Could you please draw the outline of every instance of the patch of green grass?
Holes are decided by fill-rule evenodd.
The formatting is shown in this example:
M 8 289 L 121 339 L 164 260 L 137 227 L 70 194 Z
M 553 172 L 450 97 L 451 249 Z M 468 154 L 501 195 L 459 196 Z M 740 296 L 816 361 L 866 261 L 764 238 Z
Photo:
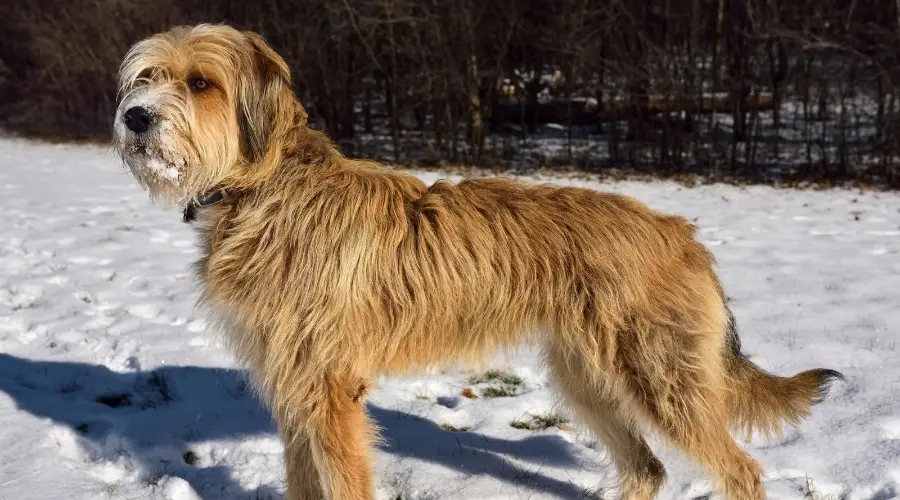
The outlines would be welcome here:
M 528 420 L 515 420 L 510 422 L 510 426 L 517 429 L 535 431 L 548 429 L 553 427 L 557 427 L 568 422 L 566 418 L 560 415 L 552 413 L 543 414 L 533 415 Z
M 447 431 L 452 432 L 465 432 L 469 430 L 471 428 L 467 427 L 457 427 L 450 424 L 449 424 L 443 423 L 445 424 L 441 424 L 441 428 Z
M 518 390 L 516 386 L 507 385 L 496 385 L 487 387 L 481 391 L 483 396 L 489 398 L 510 397 L 514 397 L 518 395 Z
M 471 384 L 476 384 L 492 382 L 513 385 L 521 385 L 523 382 L 521 378 L 514 374 L 497 370 L 490 370 L 479 376 L 473 376 L 468 379 Z
M 512 397 L 516 396 L 520 393 L 523 380 L 517 375 L 497 370 L 490 370 L 479 376 L 473 376 L 469 378 L 469 383 L 474 384 L 483 384 L 485 383 L 492 384 L 481 390 L 482 396 L 491 398 L 504 397 Z

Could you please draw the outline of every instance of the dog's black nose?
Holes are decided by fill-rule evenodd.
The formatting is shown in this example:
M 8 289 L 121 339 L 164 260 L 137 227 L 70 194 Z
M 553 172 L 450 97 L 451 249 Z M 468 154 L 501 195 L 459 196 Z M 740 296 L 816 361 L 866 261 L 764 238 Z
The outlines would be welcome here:
M 123 117 L 126 127 L 133 132 L 138 134 L 146 132 L 151 127 L 153 120 L 152 116 L 144 107 L 136 106 L 126 110 Z

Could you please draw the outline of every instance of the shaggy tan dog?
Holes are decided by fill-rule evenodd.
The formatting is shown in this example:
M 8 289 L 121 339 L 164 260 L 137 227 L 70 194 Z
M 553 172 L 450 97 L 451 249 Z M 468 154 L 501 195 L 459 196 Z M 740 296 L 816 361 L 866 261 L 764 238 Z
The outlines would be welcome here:
M 783 379 L 761 370 L 741 355 L 735 325 L 714 270 L 714 256 L 695 239 L 695 228 L 681 217 L 659 214 L 630 198 L 578 188 L 532 185 L 500 178 L 424 184 L 414 177 L 344 157 L 324 134 L 306 126 L 307 114 L 292 92 L 288 65 L 259 36 L 217 24 L 177 28 L 136 43 L 121 66 L 121 97 L 115 121 L 116 143 L 127 166 L 154 198 L 187 202 L 186 219 L 194 221 L 203 246 L 197 270 L 205 302 L 228 332 L 235 352 L 250 369 L 256 386 L 272 410 L 284 439 L 288 499 L 371 499 L 374 488 L 370 460 L 376 433 L 366 413 L 363 395 L 376 375 L 405 373 L 456 360 L 475 360 L 523 342 L 538 342 L 567 402 L 610 450 L 620 476 L 623 499 L 652 499 L 665 480 L 665 470 L 640 434 L 639 424 L 647 423 L 712 473 L 729 499 L 764 499 L 760 467 L 732 438 L 729 429 L 778 432 L 784 424 L 797 424 L 822 397 L 837 372 L 820 368 Z

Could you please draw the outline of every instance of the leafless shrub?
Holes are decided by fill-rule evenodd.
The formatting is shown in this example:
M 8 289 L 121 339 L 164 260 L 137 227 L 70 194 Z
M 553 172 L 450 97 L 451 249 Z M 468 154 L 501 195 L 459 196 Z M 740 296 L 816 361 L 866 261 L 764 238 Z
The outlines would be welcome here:
M 532 0 L 264 0 L 254 3 L 231 0 L 72 0 L 67 2 L 8 0 L 0 10 L 0 125 L 24 134 L 67 139 L 106 139 L 112 114 L 115 66 L 128 45 L 149 33 L 175 24 L 224 21 L 261 32 L 292 66 L 298 95 L 310 110 L 313 121 L 342 143 L 349 153 L 409 164 L 465 163 L 511 167 L 575 166 L 581 169 L 673 175 L 696 174 L 713 180 L 851 182 L 898 187 L 900 60 L 895 49 L 900 41 L 900 14 L 895 0 L 559 0 L 552 2 Z

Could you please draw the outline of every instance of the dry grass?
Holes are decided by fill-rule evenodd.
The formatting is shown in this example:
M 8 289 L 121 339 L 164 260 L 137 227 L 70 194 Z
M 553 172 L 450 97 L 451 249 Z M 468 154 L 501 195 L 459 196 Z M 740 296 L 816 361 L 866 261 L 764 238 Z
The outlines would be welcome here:
M 441 428 L 449 432 L 465 432 L 469 430 L 470 428 L 465 426 L 459 427 L 449 424 L 445 423 L 440 425 Z
M 517 429 L 535 431 L 544 430 L 555 427 L 559 427 L 569 422 L 566 418 L 558 414 L 552 413 L 548 413 L 542 414 L 531 415 L 527 420 L 515 420 L 510 422 L 510 426 Z
M 519 377 L 513 374 L 496 370 L 489 370 L 483 374 L 470 377 L 468 382 L 474 385 L 480 385 L 487 384 L 487 386 L 482 388 L 480 392 L 483 397 L 493 398 L 518 396 L 522 390 L 523 380 Z

